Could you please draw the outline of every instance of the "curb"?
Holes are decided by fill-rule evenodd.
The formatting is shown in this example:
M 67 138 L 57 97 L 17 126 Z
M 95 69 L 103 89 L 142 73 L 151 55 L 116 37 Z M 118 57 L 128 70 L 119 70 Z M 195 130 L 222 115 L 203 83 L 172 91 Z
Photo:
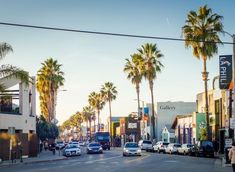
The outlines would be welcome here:
M 6 164 L 2 163 L 4 164 L 0 164 L 0 167 L 8 167 L 20 165 L 24 165 L 37 163 L 50 162 L 64 160 L 69 159 L 66 157 L 58 159 L 54 159 L 40 160 L 32 161 L 28 162 L 24 162 L 20 163 L 21 162 L 16 163 L 12 163 Z

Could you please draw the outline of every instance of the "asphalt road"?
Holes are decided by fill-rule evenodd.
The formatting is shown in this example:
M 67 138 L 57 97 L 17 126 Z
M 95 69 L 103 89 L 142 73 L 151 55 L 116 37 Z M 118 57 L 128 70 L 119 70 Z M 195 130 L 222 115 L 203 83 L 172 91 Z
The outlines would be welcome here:
M 24 164 L 8 167 L 1 167 L 0 172 L 48 172 L 46 171 L 55 172 L 67 172 L 65 171 L 74 172 L 86 172 L 90 171 L 99 172 L 121 172 L 125 171 L 134 172 L 178 172 L 211 172 L 209 171 L 218 172 L 225 172 L 232 171 L 231 167 L 221 167 L 220 161 L 217 159 L 192 157 L 186 156 L 176 155 L 172 155 L 153 153 L 145 153 L 144 151 L 142 157 L 122 157 L 122 152 L 119 150 L 112 150 L 110 151 L 104 151 L 104 154 L 91 154 L 87 155 L 85 153 L 78 157 L 73 157 L 66 160 L 63 160 L 51 162 Z

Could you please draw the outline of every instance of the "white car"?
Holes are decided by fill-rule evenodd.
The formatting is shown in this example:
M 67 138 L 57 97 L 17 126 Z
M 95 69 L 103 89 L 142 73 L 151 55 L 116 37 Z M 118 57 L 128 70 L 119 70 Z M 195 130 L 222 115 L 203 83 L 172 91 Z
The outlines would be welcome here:
M 182 146 L 178 148 L 178 154 L 183 154 L 184 155 L 188 154 L 190 147 L 191 149 L 193 145 L 189 144 L 182 144 Z
M 141 156 L 141 150 L 137 143 L 133 142 L 127 142 L 124 147 L 123 150 L 123 156 L 136 155 Z
M 72 144 L 68 144 L 63 150 L 63 155 L 66 156 L 80 156 L 81 154 L 81 149 L 77 146 Z
M 161 152 L 165 153 L 165 150 L 169 143 L 167 142 L 160 141 L 156 143 L 153 147 L 154 152 L 156 152 L 161 153 Z
M 182 146 L 181 145 L 177 143 L 170 143 L 167 147 L 165 151 L 165 152 L 170 154 L 177 153 L 178 153 L 178 148 Z
M 74 145 L 78 147 L 80 147 L 80 145 L 78 141 L 71 141 L 71 143 L 70 141 L 68 145 Z
M 141 140 L 138 142 L 138 146 L 143 150 L 153 150 L 152 142 L 148 140 Z

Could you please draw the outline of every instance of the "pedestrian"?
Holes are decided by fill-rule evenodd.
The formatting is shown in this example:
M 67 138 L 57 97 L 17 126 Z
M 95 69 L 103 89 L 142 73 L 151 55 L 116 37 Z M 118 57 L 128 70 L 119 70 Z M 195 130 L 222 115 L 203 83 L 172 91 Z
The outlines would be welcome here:
M 232 168 L 233 168 L 233 172 L 235 172 L 235 142 L 233 142 L 232 145 L 232 147 L 229 152 L 229 159 L 231 160 Z

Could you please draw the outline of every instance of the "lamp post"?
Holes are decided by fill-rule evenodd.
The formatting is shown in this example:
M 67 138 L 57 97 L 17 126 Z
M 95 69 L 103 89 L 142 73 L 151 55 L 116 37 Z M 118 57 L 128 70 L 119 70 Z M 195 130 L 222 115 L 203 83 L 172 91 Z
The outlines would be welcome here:
M 235 92 L 235 34 L 231 34 L 225 31 L 224 33 L 225 33 L 230 36 L 233 40 L 233 61 L 232 59 L 233 63 L 233 95 Z M 235 100 L 233 100 L 233 103 L 232 114 L 230 114 L 229 119 L 229 123 L 230 125 L 230 120 L 231 116 L 233 118 L 235 118 Z M 233 133 L 233 138 L 235 135 Z M 235 131 L 233 132 L 234 133 Z

